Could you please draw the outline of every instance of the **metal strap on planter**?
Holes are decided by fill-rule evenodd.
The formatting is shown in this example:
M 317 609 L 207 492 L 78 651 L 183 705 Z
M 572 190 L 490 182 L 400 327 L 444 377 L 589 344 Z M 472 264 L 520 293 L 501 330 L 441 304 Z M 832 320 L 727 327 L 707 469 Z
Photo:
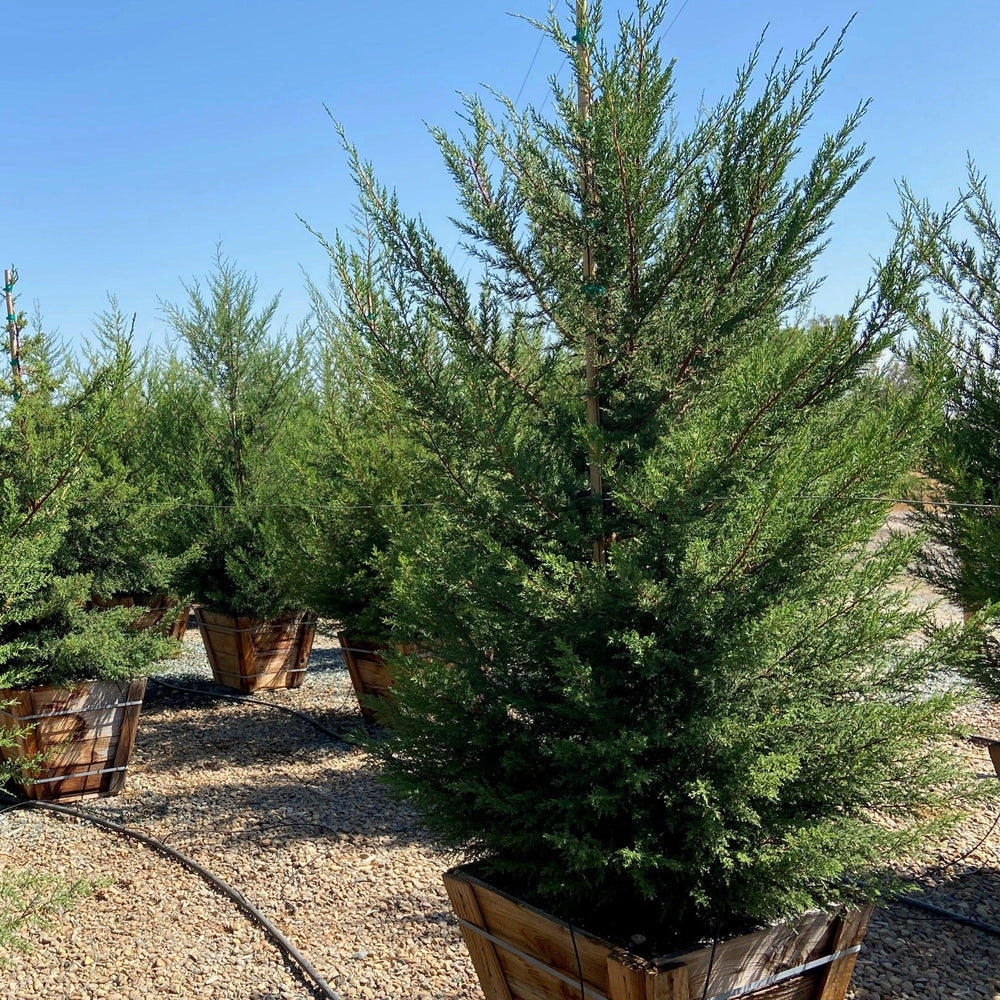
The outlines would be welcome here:
M 132 700 L 134 701 L 118 702 L 108 705 L 89 708 L 69 709 L 61 711 L 40 713 L 23 716 L 18 716 L 6 711 L 0 711 L 0 715 L 5 715 L 19 723 L 24 722 L 59 717 L 98 713 L 120 708 L 138 706 L 143 704 L 142 700 Z
M 122 772 L 127 770 L 127 766 L 117 766 L 83 772 L 71 772 L 59 776 L 39 779 L 25 778 L 24 781 L 28 784 L 39 784 L 52 783 L 90 776 L 116 772 Z
M 791 978 L 830 964 L 842 958 L 859 953 L 861 949 L 861 943 L 761 979 L 729 991 L 710 996 L 705 1000 L 732 1000 L 772 986 Z M 579 978 L 574 978 L 559 971 L 520 950 L 508 942 L 493 935 L 484 929 L 462 918 L 458 918 L 459 924 L 507 951 L 536 968 L 562 981 L 576 990 L 581 989 L 595 1000 L 610 1000 L 604 994 L 581 982 Z
M 458 920 L 461 926 L 471 930 L 478 935 L 503 948 L 534 967 L 558 979 L 576 990 L 581 989 L 595 1000 L 611 1000 L 606 995 L 581 982 L 580 977 L 573 978 L 557 970 L 520 950 L 508 942 L 498 938 L 488 932 L 483 928 L 469 922 L 459 916 Z
M 210 631 L 215 631 L 230 634 L 241 634 L 290 631 L 301 626 L 315 626 L 317 619 L 313 618 L 297 618 L 282 622 L 265 622 L 258 625 L 241 628 L 234 628 L 230 626 L 209 622 L 199 619 L 198 623 L 200 627 Z
M 712 995 L 706 1000 L 731 1000 L 771 986 L 786 980 L 832 963 L 842 958 L 859 953 L 861 949 L 860 943 L 849 948 L 841 950 L 831 955 L 824 956 L 782 972 L 761 979 L 731 991 Z

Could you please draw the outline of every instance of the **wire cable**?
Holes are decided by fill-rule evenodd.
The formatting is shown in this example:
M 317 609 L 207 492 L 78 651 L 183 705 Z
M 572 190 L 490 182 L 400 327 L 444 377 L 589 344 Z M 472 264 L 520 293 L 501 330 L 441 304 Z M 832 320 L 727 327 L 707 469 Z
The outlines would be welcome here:
M 267 509 L 296 510 L 342 510 L 347 511 L 424 508 L 440 506 L 449 502 L 442 498 L 433 500 L 397 503 L 389 502 L 378 504 L 313 504 L 300 502 L 294 503 L 201 503 L 170 499 L 152 502 L 139 498 L 116 501 L 116 505 L 141 505 L 148 508 L 161 507 L 168 509 L 262 510 Z M 915 507 L 957 508 L 984 511 L 1000 511 L 1000 503 L 980 503 L 921 499 L 901 497 L 821 495 L 796 495 L 786 499 L 798 501 L 819 502 L 872 503 L 883 505 L 901 505 Z M 696 498 L 706 503 L 719 504 L 736 502 L 745 498 L 733 496 Z M 76 497 L 74 503 L 109 505 L 106 499 Z M 608 499 L 615 499 L 615 493 L 608 493 Z

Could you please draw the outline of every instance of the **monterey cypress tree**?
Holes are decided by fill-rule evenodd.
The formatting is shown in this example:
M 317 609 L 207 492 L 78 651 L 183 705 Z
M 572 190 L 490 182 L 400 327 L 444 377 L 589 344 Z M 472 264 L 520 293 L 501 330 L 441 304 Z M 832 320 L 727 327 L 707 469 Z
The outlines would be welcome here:
M 215 612 L 270 618 L 298 610 L 287 579 L 296 569 L 287 565 L 284 539 L 300 503 L 299 457 L 304 445 L 301 418 L 310 396 L 303 331 L 291 336 L 272 329 L 279 298 L 275 297 L 257 307 L 257 281 L 220 254 L 205 284 L 191 284 L 184 305 L 166 305 L 166 315 L 183 352 L 163 359 L 152 374 L 150 436 L 168 489 L 179 504 L 169 520 L 167 551 L 181 553 L 186 545 L 201 554 L 187 561 L 177 577 L 180 589 Z
M 1000 602 L 1000 519 L 994 506 L 1000 503 L 1000 243 L 1000 222 L 990 201 L 983 176 L 970 164 L 968 189 L 956 205 L 937 212 L 907 192 L 907 214 L 914 258 L 928 270 L 932 290 L 946 308 L 936 321 L 928 304 L 916 314 L 923 338 L 909 360 L 918 368 L 930 359 L 946 357 L 946 417 L 934 439 L 923 470 L 941 487 L 944 500 L 955 506 L 927 506 L 919 521 L 936 544 L 925 548 L 920 565 L 923 575 L 969 613 Z M 984 656 L 974 662 L 973 676 L 993 698 L 1000 697 L 1000 647 L 994 635 L 984 635 Z
M 387 618 L 387 602 L 394 574 L 392 535 L 404 512 L 420 500 L 424 486 L 424 460 L 401 424 L 407 413 L 375 376 L 367 343 L 342 323 L 342 315 L 318 287 L 310 286 L 318 338 L 316 392 L 302 395 L 300 423 L 304 438 L 303 493 L 309 500 L 303 518 L 287 521 L 286 544 L 298 559 L 297 571 L 289 582 L 300 594 L 300 603 L 337 622 L 350 637 L 387 642 L 392 627 Z
M 156 634 L 132 627 L 138 612 L 122 608 L 100 613 L 87 609 L 94 590 L 94 574 L 89 566 L 66 559 L 70 538 L 85 538 L 92 530 L 77 523 L 106 497 L 123 495 L 125 474 L 110 484 L 97 477 L 91 456 L 117 428 L 133 374 L 131 351 L 122 350 L 92 366 L 74 371 L 43 333 L 24 341 L 22 376 L 10 375 L 2 385 L 0 420 L 0 565 L 0 689 L 44 684 L 60 686 L 85 678 L 119 680 L 147 673 L 154 662 L 170 654 L 176 645 Z M 132 512 L 122 507 L 106 514 L 109 523 Z
M 544 28 L 575 69 L 582 89 L 553 87 L 552 114 L 501 99 L 499 117 L 469 97 L 459 137 L 433 130 L 457 187 L 461 228 L 478 269 L 473 283 L 348 145 L 365 221 L 359 240 L 329 244 L 343 290 L 343 324 L 368 345 L 377 380 L 406 408 L 401 423 L 432 462 L 423 485 L 425 505 L 411 509 L 395 539 L 394 623 L 401 634 L 423 637 L 435 655 L 401 669 L 389 737 L 372 745 L 389 778 L 447 843 L 465 849 L 501 884 L 595 931 L 698 934 L 882 892 L 887 860 L 911 850 L 964 794 L 955 766 L 940 746 L 954 696 L 927 683 L 936 668 L 964 657 L 960 630 L 939 630 L 892 585 L 916 553 L 917 540 L 900 536 L 870 548 L 888 506 L 856 499 L 890 495 L 915 462 L 940 409 L 934 389 L 886 395 L 877 370 L 917 293 L 920 272 L 895 245 L 867 287 L 835 320 L 798 327 L 787 320 L 808 305 L 832 213 L 865 171 L 865 153 L 853 138 L 865 109 L 858 108 L 805 159 L 799 149 L 841 42 L 821 57 L 815 44 L 759 76 L 757 52 L 738 74 L 734 92 L 682 131 L 674 114 L 673 70 L 655 43 L 667 5 L 641 1 L 612 46 L 603 45 L 600 4 L 572 39 L 554 15 Z

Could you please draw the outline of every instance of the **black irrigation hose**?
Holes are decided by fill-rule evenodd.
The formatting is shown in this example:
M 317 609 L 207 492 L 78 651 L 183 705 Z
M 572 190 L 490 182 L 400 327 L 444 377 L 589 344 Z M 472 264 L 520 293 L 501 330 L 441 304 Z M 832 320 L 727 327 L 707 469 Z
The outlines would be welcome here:
M 0 812 L 6 812 L 18 809 L 40 809 L 86 821 L 115 833 L 135 840 L 161 853 L 199 875 L 213 888 L 227 896 L 254 922 L 264 929 L 281 951 L 296 964 L 311 988 L 316 987 L 327 1000 L 343 1000 L 342 996 L 333 990 L 311 963 L 273 923 L 267 916 L 239 892 L 195 861 L 156 838 L 103 818 L 69 807 L 37 800 L 27 800 L 3 807 Z
M 966 925 L 988 934 L 1000 937 L 1000 926 L 975 919 L 954 911 L 946 909 L 913 897 L 901 896 L 897 901 L 916 908 L 924 910 L 942 918 Z
M 348 740 L 342 731 L 328 727 L 311 716 L 299 710 L 272 702 L 244 695 L 231 695 L 212 690 L 187 687 L 168 682 L 156 677 L 149 677 L 150 681 L 169 689 L 208 697 L 225 699 L 239 703 L 252 703 L 287 713 L 302 719 L 340 744 L 351 749 L 356 749 L 355 745 Z

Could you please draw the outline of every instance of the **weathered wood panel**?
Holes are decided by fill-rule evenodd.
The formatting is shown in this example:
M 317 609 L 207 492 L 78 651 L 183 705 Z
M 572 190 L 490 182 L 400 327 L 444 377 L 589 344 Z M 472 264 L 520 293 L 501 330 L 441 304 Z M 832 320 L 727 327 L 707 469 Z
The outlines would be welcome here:
M 90 600 L 91 605 L 98 608 L 106 608 L 123 607 L 127 608 L 142 607 L 147 609 L 135 620 L 135 627 L 142 629 L 160 628 L 170 607 L 176 608 L 176 616 L 165 633 L 174 639 L 181 640 L 186 633 L 191 609 L 189 605 L 178 606 L 175 601 L 166 595 L 158 595 L 150 597 L 140 597 L 130 594 L 118 594 L 106 599 L 95 595 Z
M 398 643 L 393 645 L 355 638 L 342 631 L 338 635 L 352 685 L 358 698 L 362 714 L 366 721 L 372 724 L 380 722 L 376 704 L 372 706 L 372 700 L 389 697 L 394 681 L 392 672 L 383 654 L 394 651 L 406 655 L 414 654 L 418 648 L 415 643 Z
M 145 677 L 127 682 L 87 681 L 66 689 L 43 686 L 19 690 L 0 690 L 0 727 L 15 734 L 17 746 L 0 749 L 3 758 L 17 763 L 25 768 L 18 782 L 26 797 L 54 801 L 113 795 L 122 789 L 132 750 L 146 684 Z

